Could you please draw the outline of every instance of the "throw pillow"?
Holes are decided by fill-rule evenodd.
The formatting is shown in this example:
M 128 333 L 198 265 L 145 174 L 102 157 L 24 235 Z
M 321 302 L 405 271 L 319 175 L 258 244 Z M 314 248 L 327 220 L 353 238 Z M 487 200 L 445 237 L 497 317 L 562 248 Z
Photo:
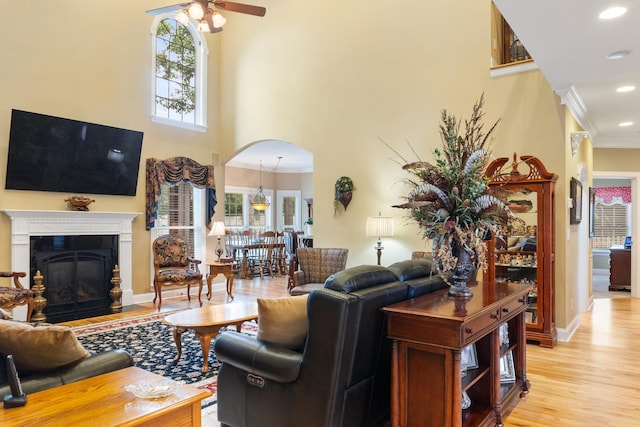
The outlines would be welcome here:
M 298 296 L 277 298 L 257 298 L 258 310 L 258 329 L 257 338 L 263 341 L 279 345 L 291 349 L 296 350 L 303 346 L 308 332 L 307 315 L 307 300 L 308 294 Z
M 0 320 L 0 353 L 13 355 L 17 369 L 33 372 L 39 372 L 48 371 L 72 363 L 89 356 L 89 352 L 83 348 L 70 328 L 62 326 L 46 324 L 31 324 L 4 320 Z

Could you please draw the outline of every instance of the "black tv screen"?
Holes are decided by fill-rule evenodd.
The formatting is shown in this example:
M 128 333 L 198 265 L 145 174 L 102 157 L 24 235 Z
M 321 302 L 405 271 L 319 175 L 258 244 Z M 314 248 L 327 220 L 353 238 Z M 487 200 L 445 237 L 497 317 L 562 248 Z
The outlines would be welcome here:
M 12 109 L 5 189 L 135 196 L 140 162 L 143 133 L 141 132 L 24 111 Z

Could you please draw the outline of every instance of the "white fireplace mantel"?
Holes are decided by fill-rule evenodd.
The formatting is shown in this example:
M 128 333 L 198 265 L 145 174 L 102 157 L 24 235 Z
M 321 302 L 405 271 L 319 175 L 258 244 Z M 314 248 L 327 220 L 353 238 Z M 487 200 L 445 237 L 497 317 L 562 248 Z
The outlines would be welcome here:
M 133 212 L 60 211 L 26 210 L 18 210 L 6 209 L 2 211 L 11 218 L 11 265 L 12 271 L 30 272 L 30 236 L 99 235 L 117 235 L 119 243 L 118 253 L 119 257 L 118 263 L 120 271 L 122 295 L 122 306 L 133 304 L 132 276 L 132 223 L 135 217 L 142 214 Z M 43 282 L 46 288 L 46 276 Z M 31 281 L 27 281 L 26 285 Z

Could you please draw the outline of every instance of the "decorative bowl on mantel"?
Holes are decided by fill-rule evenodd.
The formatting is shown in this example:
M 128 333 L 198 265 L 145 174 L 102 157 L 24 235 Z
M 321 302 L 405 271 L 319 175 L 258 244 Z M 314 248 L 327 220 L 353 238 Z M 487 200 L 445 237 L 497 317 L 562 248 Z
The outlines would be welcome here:
M 68 202 L 71 206 L 73 210 L 82 211 L 89 211 L 88 205 L 96 201 L 88 197 L 75 195 L 65 199 L 65 202 Z

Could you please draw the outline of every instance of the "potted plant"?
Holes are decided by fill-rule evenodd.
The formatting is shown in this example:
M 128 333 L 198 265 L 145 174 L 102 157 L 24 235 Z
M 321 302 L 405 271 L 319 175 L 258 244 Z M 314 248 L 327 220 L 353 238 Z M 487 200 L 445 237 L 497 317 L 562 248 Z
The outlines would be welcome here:
M 345 211 L 352 198 L 352 193 L 354 190 L 354 184 L 350 177 L 342 176 L 337 180 L 335 184 L 334 207 L 336 214 L 342 207 Z
M 313 235 L 312 230 L 313 223 L 313 219 L 314 218 L 310 217 L 305 221 L 305 231 L 306 235 L 311 236 Z

